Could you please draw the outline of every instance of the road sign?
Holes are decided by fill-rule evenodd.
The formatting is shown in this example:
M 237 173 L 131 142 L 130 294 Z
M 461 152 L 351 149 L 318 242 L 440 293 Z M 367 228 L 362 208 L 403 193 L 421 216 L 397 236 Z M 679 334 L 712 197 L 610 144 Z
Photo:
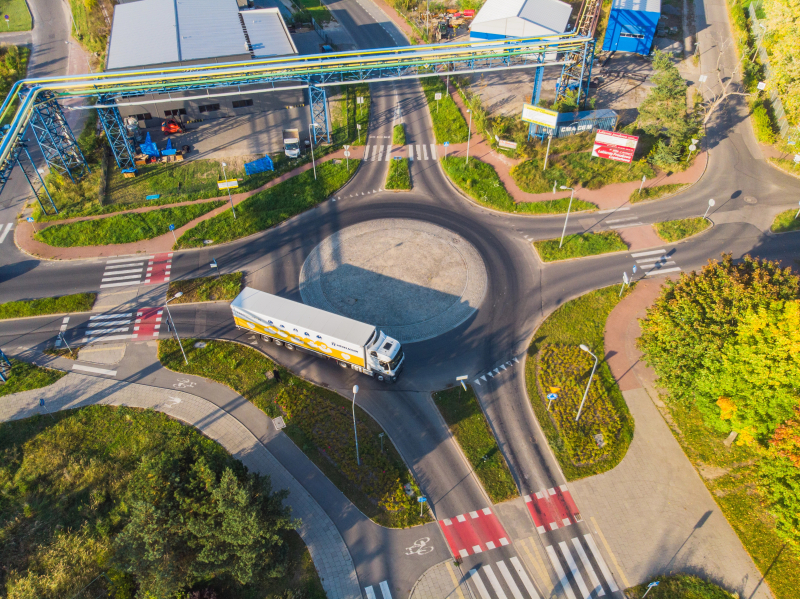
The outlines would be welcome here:
M 524 121 L 552 129 L 555 129 L 559 113 L 555 111 L 535 106 L 531 104 L 524 103 L 521 119 Z
M 446 141 L 442 144 L 446 147 L 449 146 L 449 142 L 447 141 Z
M 360 130 L 361 130 L 361 124 L 356 124 L 357 129 Z
M 698 147 L 694 144 L 692 144 L 689 146 L 689 150 L 692 152 L 694 152 L 697 148 Z
M 218 189 L 222 190 L 223 189 L 238 188 L 238 179 L 232 179 L 230 180 L 218 180 Z
M 27 222 L 34 222 L 34 219 L 32 217 L 28 217 L 26 218 Z
M 425 497 L 418 497 L 418 499 L 417 499 L 419 503 L 423 503 L 427 502 L 427 498 Z
M 359 104 L 363 104 L 364 102 L 364 97 L 357 97 L 357 103 Z
M 639 137 L 605 130 L 598 130 L 596 136 L 592 153 L 593 157 L 607 158 L 616 161 L 627 163 L 631 163 L 638 141 Z
M 707 75 L 700 75 L 698 79 L 700 83 L 703 83 L 707 81 L 708 77 Z
M 766 87 L 766 83 L 762 81 L 757 84 L 757 89 L 760 90 L 764 90 Z
M 561 389 L 560 387 L 550 387 L 549 389 L 550 393 L 559 393 Z
M 402 160 L 402 157 L 398 156 L 393 157 L 394 160 Z
M 633 265 L 632 269 L 632 273 L 634 274 L 636 273 L 638 268 L 637 265 Z
M 350 157 L 351 153 L 349 151 L 345 151 L 344 154 L 345 158 Z
M 463 375 L 456 378 L 456 380 L 461 382 L 461 384 L 465 391 L 467 390 L 464 382 L 468 377 L 467 375 Z
M 39 401 L 39 405 L 42 407 L 46 406 L 45 405 L 45 400 L 42 398 L 40 398 Z
M 174 224 L 170 224 L 169 226 L 169 230 L 174 232 L 175 228 Z
M 436 93 L 435 94 L 435 100 L 439 101 L 440 100 L 442 99 L 442 93 L 438 92 Z
M 800 154 L 795 154 L 794 158 L 794 162 L 796 163 L 800 163 Z
M 345 145 L 343 146 L 344 150 L 349 150 L 350 146 L 351 145 Z
M 629 279 L 627 273 L 628 272 L 623 272 L 623 278 L 624 284 L 629 284 Z
M 551 400 L 555 400 L 558 398 L 557 394 L 553 393 L 551 393 L 547 395 L 547 399 L 553 401 Z

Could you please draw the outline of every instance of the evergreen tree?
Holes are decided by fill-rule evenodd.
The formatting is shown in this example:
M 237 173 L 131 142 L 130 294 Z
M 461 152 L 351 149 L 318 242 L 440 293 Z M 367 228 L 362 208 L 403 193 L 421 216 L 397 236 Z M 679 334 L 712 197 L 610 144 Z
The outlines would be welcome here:
M 637 123 L 640 128 L 650 135 L 667 135 L 670 139 L 670 145 L 677 145 L 685 141 L 697 127 L 687 112 L 687 85 L 678 70 L 672 62 L 670 54 L 656 49 L 652 61 L 655 73 L 651 80 L 656 84 L 647 97 L 640 105 Z

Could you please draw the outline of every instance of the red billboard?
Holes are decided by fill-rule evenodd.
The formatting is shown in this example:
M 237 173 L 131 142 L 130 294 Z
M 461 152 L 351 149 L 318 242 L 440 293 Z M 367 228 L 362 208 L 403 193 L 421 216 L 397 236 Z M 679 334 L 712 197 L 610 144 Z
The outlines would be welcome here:
M 598 129 L 592 153 L 592 156 L 628 163 L 632 161 L 639 137 L 630 135 L 602 130 Z

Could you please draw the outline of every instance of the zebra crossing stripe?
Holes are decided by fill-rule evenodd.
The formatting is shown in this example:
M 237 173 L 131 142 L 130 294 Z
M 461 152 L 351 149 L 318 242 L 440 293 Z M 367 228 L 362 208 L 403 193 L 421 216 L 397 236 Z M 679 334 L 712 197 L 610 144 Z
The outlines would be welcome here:
M 376 599 L 376 595 L 375 594 L 372 586 L 369 586 L 365 588 L 365 594 L 366 592 L 367 599 Z
M 578 556 L 585 568 L 594 587 L 592 593 L 596 593 L 597 597 L 606 595 L 589 560 L 578 538 L 572 538 L 572 542 Z
M 584 537 L 590 550 L 612 592 L 617 592 L 619 589 L 605 561 L 599 551 L 592 536 L 587 533 Z M 623 583 L 625 577 L 623 575 Z
M 515 555 L 509 559 L 531 598 L 532 599 L 540 599 L 540 598 L 532 582 L 523 567 L 519 559 Z
M 431 144 L 430 146 L 431 152 L 431 156 L 433 160 L 437 160 L 438 159 L 437 156 L 436 146 L 435 144 Z
M 416 155 L 418 160 L 422 160 L 422 153 L 420 147 L 420 145 L 416 145 Z
M 569 599 L 577 599 L 570 585 L 556 553 L 555 552 L 552 546 L 547 546 L 546 551 L 556 573 L 559 579 L 559 583 Z
M 389 161 L 391 160 L 392 146 L 387 146 L 386 156 L 385 157 L 385 161 Z
M 505 563 L 502 560 L 497 562 L 497 566 L 500 572 L 507 584 L 512 593 L 515 599 L 524 599 L 524 598 Z
M 383 599 L 392 599 L 392 597 L 387 581 L 383 581 L 379 584 L 383 597 Z
M 413 161 L 414 157 L 414 153 L 413 146 L 411 146 L 409 145 L 408 147 L 409 161 Z
M 586 585 L 574 559 L 571 554 L 567 545 L 563 542 L 558 542 L 559 548 L 567 563 L 573 577 L 578 585 L 580 591 L 583 595 L 584 598 L 588 599 L 590 595 L 589 591 Z
M 469 580 L 473 581 L 482 599 L 492 599 L 489 593 L 480 577 L 475 569 L 469 569 Z M 573 597 L 569 599 L 575 599 L 573 595 Z M 368 598 L 370 599 L 375 599 L 374 598 Z
M 499 599 L 508 599 L 502 588 L 499 581 L 496 576 L 490 565 L 486 564 L 482 569 L 484 570 L 487 577 L 496 594 Z
M 427 149 L 427 145 L 423 144 L 422 146 L 423 154 L 423 160 L 427 161 L 428 159 Z
M 11 230 L 13 225 L 13 223 L 8 223 L 0 236 L 0 243 L 3 243 L 7 236 Z

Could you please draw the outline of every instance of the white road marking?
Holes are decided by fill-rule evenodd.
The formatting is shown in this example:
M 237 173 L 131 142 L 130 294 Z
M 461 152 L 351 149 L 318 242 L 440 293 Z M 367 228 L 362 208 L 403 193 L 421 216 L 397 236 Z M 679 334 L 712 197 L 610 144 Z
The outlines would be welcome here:
M 634 253 L 630 255 L 635 258 L 646 256 L 651 256 L 666 253 L 666 249 L 660 249 L 658 250 L 654 250 L 642 252 Z
M 383 596 L 383 599 L 392 599 L 392 596 L 387 582 L 386 581 L 382 581 L 379 585 Z
M 376 595 L 375 594 L 372 586 L 370 586 L 365 588 L 365 593 L 367 597 L 367 599 L 376 599 Z
M 646 223 L 639 222 L 635 222 L 633 223 L 629 223 L 609 226 L 608 229 L 614 230 L 619 229 L 633 227 L 638 226 L 642 226 Z
M 532 599 L 540 599 L 540 598 L 532 582 L 516 556 L 509 558 L 512 564 L 526 589 Z
M 142 274 L 136 274 L 134 275 L 127 275 L 116 277 L 103 277 L 101 283 L 116 281 L 120 281 L 124 280 L 131 281 L 134 279 L 140 279 Z
M 2 244 L 6 237 L 12 229 L 13 223 L 8 223 L 0 236 L 0 244 L 1 242 Z
M 495 592 L 500 599 L 508 599 L 504 591 L 490 565 L 486 564 L 482 569 L 485 573 L 489 581 Z
M 566 575 L 552 546 L 547 546 L 546 551 L 556 573 L 559 578 L 562 588 L 568 597 L 570 599 L 577 599 L 567 579 Z
M 409 161 L 413 161 L 414 157 L 414 151 L 413 146 L 409 145 L 408 147 Z
M 627 221 L 635 220 L 640 217 L 625 217 L 627 218 L 623 218 L 608 220 L 604 221 L 604 222 L 609 223 L 613 223 Z
M 101 336 L 107 333 L 127 332 L 129 329 L 129 327 L 116 327 L 118 328 L 98 329 L 94 329 L 85 333 L 87 337 L 90 336 Z
M 596 562 L 597 562 L 612 592 L 616 592 L 619 590 L 611 573 L 607 565 L 599 551 L 591 534 L 586 534 L 584 537 Z
M 501 574 L 506 582 L 512 593 L 515 599 L 524 599 L 524 598 L 519 589 L 504 561 L 501 560 L 497 562 L 497 566 Z
M 600 210 L 597 211 L 596 214 L 605 214 L 612 213 L 620 211 L 625 211 L 630 210 L 630 207 L 619 207 L 621 208 L 616 208 Z
M 83 365 L 81 364 L 74 364 L 72 369 L 82 371 L 111 376 L 116 376 L 117 371 L 97 368 Z
M 134 334 L 128 334 L 124 335 L 110 335 L 106 336 L 86 337 L 81 340 L 82 343 L 92 343 L 100 341 L 104 342 L 108 341 L 117 340 L 125 340 L 134 338 Z
M 107 272 L 118 269 L 131 268 L 137 265 L 133 263 L 122 263 L 124 264 L 108 265 L 106 266 L 105 271 Z M 140 271 L 144 265 L 145 261 L 141 261 L 141 264 L 136 269 Z
M 106 327 L 110 326 L 130 324 L 130 320 L 118 320 L 114 321 L 91 321 L 87 324 L 87 328 Z
M 427 147 L 428 146 L 424 144 L 422 146 L 423 154 L 423 158 L 426 162 L 428 160 Z
M 107 320 L 123 318 L 129 317 L 133 316 L 133 313 L 121 313 L 119 314 L 112 314 L 94 315 L 89 318 L 90 321 L 99 320 Z
M 140 281 L 126 281 L 128 282 L 100 284 L 101 289 L 105 288 L 131 285 L 140 283 L 138 282 Z
M 437 153 L 435 144 L 431 144 L 430 146 L 431 152 L 431 156 L 433 160 L 437 160 Z
M 417 160 L 422 160 L 422 153 L 420 147 L 420 145 L 416 145 L 416 152 Z
M 475 569 L 470 569 L 469 572 L 470 580 L 474 583 L 480 594 L 482 599 L 492 599 L 489 593 L 480 577 Z
M 578 556 L 585 568 L 594 587 L 592 593 L 597 593 L 596 596 L 604 596 L 605 593 L 587 556 L 578 538 L 572 538 L 572 542 Z
M 572 556 L 567 545 L 563 542 L 559 542 L 558 544 L 562 554 L 567 562 L 573 577 L 576 581 L 580 590 L 584 597 L 584 599 L 589 599 L 590 593 L 577 567 L 577 565 Z
M 645 276 L 652 276 L 665 273 L 681 271 L 681 267 L 675 267 L 673 268 L 659 269 L 648 272 Z
M 665 259 L 671 258 L 666 254 L 657 257 L 649 258 L 636 259 L 637 264 L 654 264 Z
M 387 150 L 386 154 L 385 161 L 390 161 L 392 156 L 391 157 L 392 151 L 391 153 L 392 146 L 387 146 Z
M 138 262 L 146 260 L 151 260 L 155 257 L 153 256 L 140 257 L 133 258 L 125 258 L 109 260 L 105 264 L 112 264 L 130 262 Z

